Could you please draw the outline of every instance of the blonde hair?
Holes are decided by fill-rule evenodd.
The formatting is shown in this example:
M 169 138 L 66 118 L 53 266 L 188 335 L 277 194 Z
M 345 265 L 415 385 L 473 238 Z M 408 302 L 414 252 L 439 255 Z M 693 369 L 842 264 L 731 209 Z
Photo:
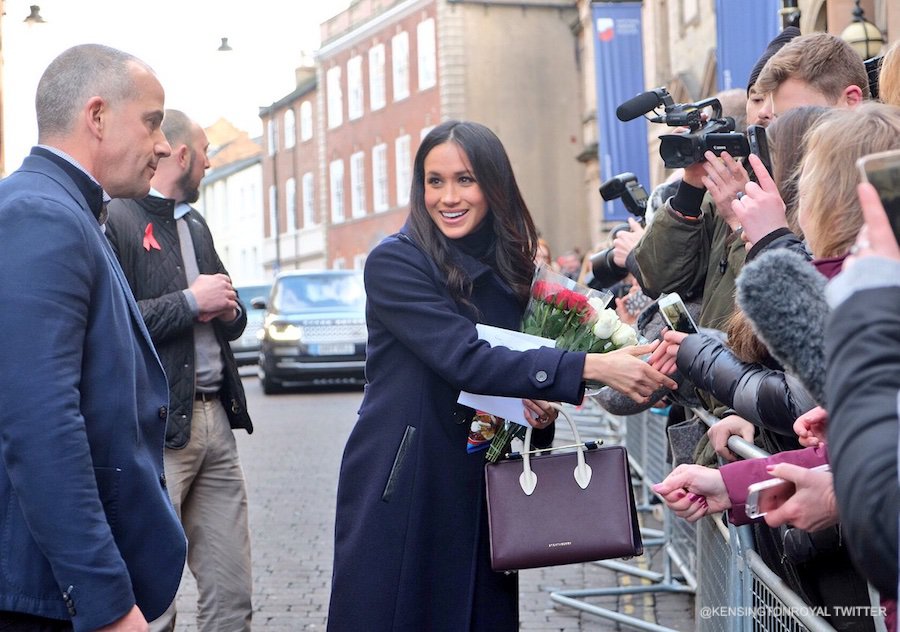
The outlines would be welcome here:
M 770 58 L 761 71 L 755 85 L 760 92 L 768 94 L 775 92 L 781 84 L 790 79 L 802 81 L 824 95 L 831 104 L 836 104 L 848 86 L 854 85 L 860 88 L 865 99 L 869 97 L 868 79 L 864 63 L 858 54 L 842 39 L 824 32 L 817 32 L 800 36 L 790 41 Z
M 900 106 L 900 40 L 893 43 L 884 54 L 880 66 L 878 84 L 879 100 L 884 103 L 897 106 Z
M 856 190 L 860 177 L 855 165 L 858 158 L 871 153 L 900 148 L 900 107 L 869 101 L 853 109 L 835 109 L 822 117 L 806 139 L 806 151 L 798 184 L 800 195 L 801 214 L 804 218 L 805 236 L 815 258 L 824 258 L 845 255 L 854 242 L 863 222 Z

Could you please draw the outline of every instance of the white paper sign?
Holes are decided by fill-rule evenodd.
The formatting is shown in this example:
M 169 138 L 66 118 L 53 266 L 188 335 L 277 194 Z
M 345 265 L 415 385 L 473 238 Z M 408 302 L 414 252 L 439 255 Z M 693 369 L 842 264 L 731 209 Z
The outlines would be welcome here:
M 480 395 L 462 391 L 459 396 L 458 403 L 523 425 L 529 425 L 524 415 L 524 406 L 521 398 L 516 398 L 487 395 Z M 476 327 L 480 338 L 488 342 L 492 347 L 501 346 L 517 351 L 522 351 L 544 347 L 555 347 L 555 340 L 520 332 L 478 323 Z

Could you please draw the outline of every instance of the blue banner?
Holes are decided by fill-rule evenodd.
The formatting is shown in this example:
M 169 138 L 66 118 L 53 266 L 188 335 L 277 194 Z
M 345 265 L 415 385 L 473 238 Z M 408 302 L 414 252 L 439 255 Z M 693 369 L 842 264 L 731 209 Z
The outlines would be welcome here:
M 733 88 L 746 88 L 750 73 L 769 43 L 781 31 L 781 18 L 779 14 L 781 0 L 755 0 L 751 1 L 716 0 L 717 52 L 717 82 L 719 90 L 727 90 Z
M 595 55 L 597 120 L 599 139 L 598 155 L 602 182 L 622 172 L 633 172 L 644 187 L 650 192 L 648 150 L 646 121 L 642 117 L 624 124 L 615 117 L 616 108 L 623 102 L 646 90 L 644 83 L 641 2 L 595 2 L 591 4 Z M 621 199 L 603 203 L 603 220 L 624 220 L 631 215 L 621 203 Z

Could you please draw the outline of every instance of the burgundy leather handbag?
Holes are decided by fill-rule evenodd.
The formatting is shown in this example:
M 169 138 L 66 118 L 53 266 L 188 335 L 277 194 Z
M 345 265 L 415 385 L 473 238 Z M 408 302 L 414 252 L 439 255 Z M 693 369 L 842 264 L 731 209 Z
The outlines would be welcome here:
M 575 439 L 574 451 L 546 455 L 544 450 L 531 450 L 531 426 L 527 430 L 522 453 L 496 462 L 486 464 L 486 487 L 492 568 L 496 571 L 509 571 L 642 555 L 643 550 L 625 446 L 595 447 L 595 443 L 583 444 L 575 425 L 565 410 L 556 406 L 572 428 Z

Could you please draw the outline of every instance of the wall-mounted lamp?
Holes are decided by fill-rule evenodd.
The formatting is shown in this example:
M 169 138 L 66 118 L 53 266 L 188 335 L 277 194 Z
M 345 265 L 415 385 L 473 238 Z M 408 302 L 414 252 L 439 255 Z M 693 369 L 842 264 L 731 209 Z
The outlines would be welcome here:
M 859 54 L 862 59 L 866 60 L 878 55 L 884 43 L 884 38 L 879 28 L 864 18 L 864 12 L 860 5 L 860 0 L 855 0 L 855 7 L 853 11 L 853 21 L 841 32 L 841 38 L 849 44 Z
M 216 50 L 225 52 L 229 51 L 233 51 L 232 47 L 228 44 L 228 38 L 226 37 L 222 37 L 221 39 L 221 43 L 218 49 Z
M 39 5 L 30 5 L 30 13 L 24 20 L 25 23 L 30 24 L 35 24 L 44 23 L 45 19 L 40 15 L 40 9 Z

